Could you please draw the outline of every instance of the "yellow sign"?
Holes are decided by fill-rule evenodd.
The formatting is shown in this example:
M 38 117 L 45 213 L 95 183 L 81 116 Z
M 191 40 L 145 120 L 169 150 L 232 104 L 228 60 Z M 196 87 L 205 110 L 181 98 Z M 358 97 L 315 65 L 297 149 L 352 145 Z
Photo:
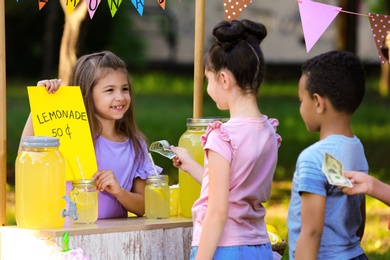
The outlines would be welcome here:
M 32 86 L 28 88 L 28 93 L 35 136 L 50 136 L 60 138 L 60 145 L 59 149 L 66 159 L 66 179 L 69 180 L 85 178 L 89 180 L 97 170 L 97 166 L 93 143 L 90 130 L 89 123 L 84 104 L 81 92 L 80 87 L 70 86 L 61 86 L 55 94 L 49 94 L 44 87 Z

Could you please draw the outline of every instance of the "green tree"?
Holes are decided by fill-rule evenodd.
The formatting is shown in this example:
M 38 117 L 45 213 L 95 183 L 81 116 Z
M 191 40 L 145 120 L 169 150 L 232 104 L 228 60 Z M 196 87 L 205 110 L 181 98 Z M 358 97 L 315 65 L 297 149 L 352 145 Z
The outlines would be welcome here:
M 77 59 L 76 49 L 80 34 L 81 25 L 87 16 L 87 8 L 86 1 L 80 1 L 74 10 L 70 15 L 67 15 L 67 2 L 72 3 L 71 1 L 65 0 L 60 0 L 61 5 L 65 15 L 65 20 L 62 38 L 60 50 L 59 66 L 59 70 L 58 74 L 59 78 L 61 78 L 64 85 L 69 85 L 70 78 L 72 71 L 72 69 Z

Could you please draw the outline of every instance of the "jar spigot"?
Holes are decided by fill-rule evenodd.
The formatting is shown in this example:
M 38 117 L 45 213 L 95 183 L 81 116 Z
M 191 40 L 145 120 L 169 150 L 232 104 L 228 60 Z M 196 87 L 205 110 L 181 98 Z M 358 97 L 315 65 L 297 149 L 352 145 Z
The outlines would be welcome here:
M 76 220 L 78 219 L 77 212 L 77 208 L 76 203 L 67 197 L 65 196 L 61 197 L 69 202 L 68 209 L 69 210 L 63 209 L 62 212 L 62 217 L 64 217 L 69 216 L 71 219 Z

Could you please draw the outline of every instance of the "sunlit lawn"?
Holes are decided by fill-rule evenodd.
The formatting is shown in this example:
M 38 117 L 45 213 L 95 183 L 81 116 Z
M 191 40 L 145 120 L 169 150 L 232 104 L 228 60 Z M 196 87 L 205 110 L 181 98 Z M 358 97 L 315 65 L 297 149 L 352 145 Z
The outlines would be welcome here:
M 365 233 L 362 242 L 362 246 L 369 259 L 380 260 L 390 259 L 390 232 L 387 228 L 387 226 L 390 214 L 390 209 L 386 205 L 379 201 L 367 196 L 367 205 L 366 210 L 367 212 Z M 287 212 L 289 200 L 289 196 L 291 189 L 291 181 L 280 181 L 275 183 L 274 181 L 271 199 L 266 205 L 267 212 L 266 219 L 267 224 L 275 225 L 282 239 L 287 239 Z M 288 259 L 288 247 L 286 249 L 282 259 Z
M 296 159 L 300 151 L 318 139 L 318 133 L 308 133 L 299 115 L 299 105 L 296 86 L 296 82 L 284 83 L 265 83 L 259 93 L 259 105 L 262 112 L 279 120 L 278 132 L 283 139 L 279 152 L 279 159 L 271 201 L 267 203 L 267 223 L 272 224 L 277 227 L 282 238 L 287 238 L 287 230 L 286 221 L 292 174 L 294 170 Z M 165 139 L 176 146 L 181 134 L 186 130 L 186 118 L 192 117 L 193 105 L 193 78 L 159 74 L 133 75 L 133 82 L 135 89 L 135 95 L 134 99 L 138 125 L 151 142 L 157 140 Z M 353 131 L 362 140 L 370 166 L 370 173 L 384 181 L 390 184 L 390 162 L 388 158 L 390 143 L 390 130 L 389 101 L 380 98 L 373 90 L 374 83 L 369 83 L 367 96 L 353 118 L 352 125 Z M 7 156 L 8 164 L 12 171 L 20 136 L 29 108 L 26 89 L 26 85 L 34 85 L 37 80 L 22 80 L 17 81 L 7 80 Z M 367 202 L 367 217 L 366 230 L 362 245 L 370 259 L 390 259 L 390 238 L 387 223 L 390 211 L 384 204 L 368 197 Z M 172 165 L 171 161 L 159 155 L 154 155 L 155 162 L 164 168 L 164 173 L 169 174 L 171 184 L 177 182 L 177 171 Z M 226 111 L 219 111 L 204 92 L 203 105 L 203 115 L 208 117 L 213 116 L 229 116 Z M 7 208 L 8 224 L 14 224 L 14 205 L 10 196 L 11 201 Z M 287 259 L 287 248 L 284 259 Z

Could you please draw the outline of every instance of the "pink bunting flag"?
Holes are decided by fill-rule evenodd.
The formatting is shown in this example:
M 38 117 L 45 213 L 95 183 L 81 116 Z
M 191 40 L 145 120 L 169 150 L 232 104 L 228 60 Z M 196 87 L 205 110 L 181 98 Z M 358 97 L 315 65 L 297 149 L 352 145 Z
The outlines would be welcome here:
M 119 7 L 122 2 L 122 0 L 107 0 L 111 15 L 113 16 L 111 17 L 114 17 Z
M 298 3 L 301 19 L 306 46 L 307 54 L 322 35 L 339 13 L 342 9 L 342 8 L 324 4 L 308 0 L 298 0 Z
M 165 10 L 166 2 L 166 0 L 157 0 L 157 1 L 160 5 L 163 10 Z
M 49 0 L 38 0 L 39 10 L 41 10 L 48 1 Z
M 390 16 L 388 15 L 372 14 L 369 13 L 369 19 L 373 35 L 378 52 L 380 61 L 382 65 L 386 63 L 387 59 L 386 58 L 383 54 L 381 50 L 384 46 L 386 39 L 387 36 L 390 32 Z
M 88 9 L 88 14 L 89 12 L 90 19 L 92 19 L 97 9 L 101 2 L 101 0 L 86 0 Z
M 252 4 L 252 0 L 224 0 L 224 19 L 228 21 L 237 19 L 241 14 L 249 5 L 251 2 Z

